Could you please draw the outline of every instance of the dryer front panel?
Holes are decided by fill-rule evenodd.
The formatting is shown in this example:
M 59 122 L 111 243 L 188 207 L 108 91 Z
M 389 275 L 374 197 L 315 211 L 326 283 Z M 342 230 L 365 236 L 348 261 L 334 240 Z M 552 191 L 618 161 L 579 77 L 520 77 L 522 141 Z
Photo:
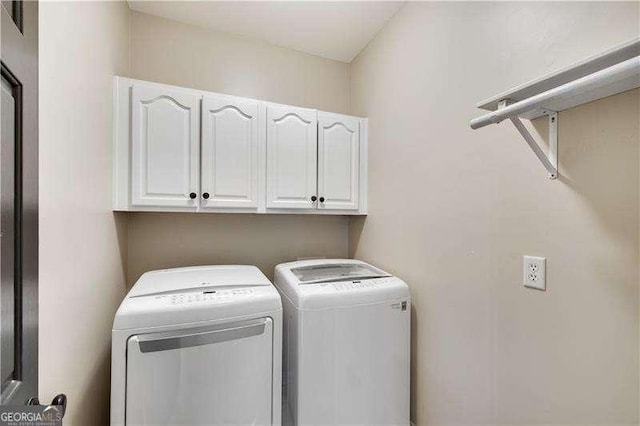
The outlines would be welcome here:
M 224 324 L 220 326 L 188 329 L 159 333 L 141 334 L 130 337 L 127 343 L 126 425 L 235 425 L 266 425 L 272 423 L 273 353 L 273 324 L 271 318 L 260 319 Z

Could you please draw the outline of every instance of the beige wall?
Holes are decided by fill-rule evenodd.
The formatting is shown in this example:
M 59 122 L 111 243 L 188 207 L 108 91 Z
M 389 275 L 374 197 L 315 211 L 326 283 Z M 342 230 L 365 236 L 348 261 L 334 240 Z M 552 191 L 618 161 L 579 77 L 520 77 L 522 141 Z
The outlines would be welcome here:
M 130 77 L 189 87 L 232 95 L 241 96 L 340 113 L 348 113 L 349 81 L 347 64 L 310 55 L 247 38 L 213 31 L 142 13 L 131 11 Z
M 639 3 L 494 3 L 408 3 L 351 65 L 351 113 L 370 117 L 369 212 L 367 219 L 352 219 L 350 226 L 350 254 L 372 262 L 406 279 L 411 288 L 414 306 L 413 317 L 412 417 L 418 425 L 593 425 L 638 424 L 639 144 L 640 93 L 636 90 L 560 113 L 560 179 L 553 182 L 509 122 L 472 132 L 467 122 L 482 112 L 474 108 L 476 101 L 639 35 Z M 547 292 L 523 289 L 521 268 L 524 253 L 547 257 Z
M 136 213 L 129 216 L 128 255 L 128 275 L 133 283 L 144 271 L 162 268 L 206 264 L 252 264 L 257 266 L 271 279 L 275 265 L 287 260 L 294 260 L 299 257 L 347 257 L 348 223 L 345 218 L 333 216 L 270 215 L 207 215 L 152 213 Z
M 130 77 L 206 90 L 343 113 L 348 111 L 348 64 L 324 59 L 241 37 L 216 32 L 132 11 L 130 51 L 131 63 Z M 236 263 L 256 264 L 270 278 L 276 264 L 302 257 L 346 257 L 348 249 L 348 218 L 341 217 L 211 214 L 206 215 L 137 213 L 129 216 L 128 281 L 132 285 L 142 272 L 152 269 L 199 264 Z
M 60 3 L 40 2 L 40 9 L 40 237 L 39 385 L 39 396 L 43 402 L 50 401 L 56 393 L 63 392 L 68 395 L 69 409 L 65 418 L 65 425 L 89 425 L 108 424 L 110 333 L 114 313 L 125 292 L 126 218 L 114 216 L 111 210 L 111 151 L 112 75 L 126 73 L 128 62 L 128 10 L 126 4 L 113 2 L 87 3 Z

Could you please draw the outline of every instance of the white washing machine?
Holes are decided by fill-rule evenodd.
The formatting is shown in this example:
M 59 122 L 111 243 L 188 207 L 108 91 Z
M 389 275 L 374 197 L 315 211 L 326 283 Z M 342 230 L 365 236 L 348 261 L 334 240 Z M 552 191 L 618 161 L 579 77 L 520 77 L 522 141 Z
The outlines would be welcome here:
M 279 294 L 266 277 L 254 266 L 234 266 L 191 267 L 146 272 L 131 289 L 116 313 L 112 334 L 112 364 L 111 425 L 279 425 L 281 421 L 281 379 L 282 309 Z
M 284 312 L 283 391 L 283 424 L 298 425 L 409 425 L 410 383 L 410 299 L 407 285 L 400 279 L 359 260 L 309 260 L 280 264 L 275 268 L 275 284 L 282 296 Z

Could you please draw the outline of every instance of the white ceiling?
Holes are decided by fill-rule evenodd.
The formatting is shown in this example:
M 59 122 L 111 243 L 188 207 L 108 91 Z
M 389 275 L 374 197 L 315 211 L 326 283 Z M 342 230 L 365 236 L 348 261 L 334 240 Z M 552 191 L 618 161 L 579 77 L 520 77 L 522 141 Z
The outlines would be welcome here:
M 276 45 L 327 58 L 350 63 L 404 3 L 404 1 L 159 1 L 128 0 L 129 6 L 134 10 L 208 28 L 219 31 L 241 35 L 266 41 Z

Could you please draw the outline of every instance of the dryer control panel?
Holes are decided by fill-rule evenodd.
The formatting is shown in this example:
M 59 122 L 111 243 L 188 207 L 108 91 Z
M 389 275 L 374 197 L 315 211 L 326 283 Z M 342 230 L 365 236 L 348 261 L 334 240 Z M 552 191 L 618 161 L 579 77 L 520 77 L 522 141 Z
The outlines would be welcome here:
M 255 294 L 255 290 L 250 288 L 235 288 L 233 289 L 224 289 L 193 291 L 188 292 L 157 295 L 153 298 L 158 301 L 168 303 L 171 305 L 179 305 L 206 302 L 222 302 L 226 300 L 235 299 L 241 297 L 249 297 Z
M 201 321 L 212 321 L 222 318 L 236 317 L 244 315 L 248 312 L 269 312 L 275 309 L 281 309 L 281 300 L 275 288 L 270 286 L 204 286 L 200 288 L 192 288 L 181 291 L 166 292 L 127 298 L 122 303 L 114 322 L 114 329 L 126 329 L 151 325 L 155 326 L 196 322 Z

